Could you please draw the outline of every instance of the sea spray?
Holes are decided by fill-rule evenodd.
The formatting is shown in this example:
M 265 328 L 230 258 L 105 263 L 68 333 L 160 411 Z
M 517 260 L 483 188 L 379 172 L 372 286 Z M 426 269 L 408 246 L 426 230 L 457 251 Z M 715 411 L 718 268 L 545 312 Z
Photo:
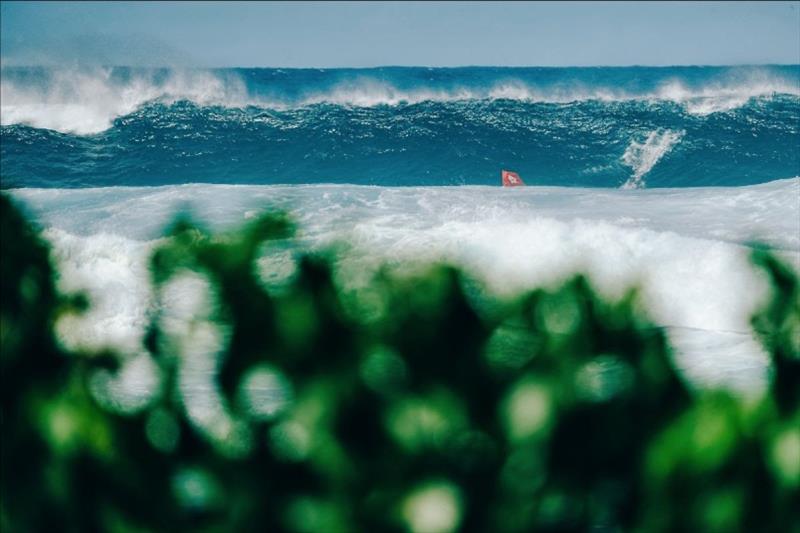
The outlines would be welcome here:
M 112 127 L 114 119 L 127 115 L 148 103 L 186 100 L 201 106 L 248 107 L 282 110 L 320 104 L 360 107 L 480 100 L 509 100 L 522 102 L 564 104 L 588 101 L 615 102 L 635 101 L 675 103 L 684 106 L 687 112 L 702 115 L 741 107 L 751 99 L 781 95 L 800 96 L 800 71 L 794 67 L 756 67 L 651 68 L 645 67 L 613 68 L 515 68 L 473 67 L 450 69 L 406 68 L 344 69 L 205 69 L 171 68 L 83 67 L 78 68 L 2 67 L 2 125 L 22 124 L 84 135 L 98 133 Z
M 21 75 L 15 75 L 20 69 L 4 69 L 0 89 L 2 100 L 2 125 L 24 124 L 33 127 L 80 135 L 90 135 L 105 131 L 112 127 L 115 119 L 131 114 L 147 103 L 156 101 L 167 104 L 182 100 L 194 102 L 199 105 L 243 106 L 248 102 L 245 84 L 238 74 L 200 70 L 180 69 L 159 70 L 147 69 L 126 70 L 96 67 L 85 67 L 77 70 L 33 68 Z
M 649 133 L 646 139 L 642 142 L 632 141 L 622 156 L 622 161 L 634 171 L 631 176 L 621 187 L 627 189 L 644 188 L 645 184 L 644 176 L 678 143 L 685 133 L 684 131 L 660 131 L 656 130 Z
M 800 114 L 800 66 L 767 66 L 763 67 L 498 68 L 250 69 L 43 68 L 3 67 L 0 82 L 2 188 L 128 186 L 192 183 L 271 184 L 344 183 L 386 186 L 454 185 L 497 185 L 501 168 L 516 170 L 529 185 L 616 187 L 629 180 L 652 188 L 682 186 L 749 185 L 795 176 L 800 165 L 798 118 Z M 658 132 L 648 144 L 648 132 Z M 679 144 L 669 142 L 681 133 Z

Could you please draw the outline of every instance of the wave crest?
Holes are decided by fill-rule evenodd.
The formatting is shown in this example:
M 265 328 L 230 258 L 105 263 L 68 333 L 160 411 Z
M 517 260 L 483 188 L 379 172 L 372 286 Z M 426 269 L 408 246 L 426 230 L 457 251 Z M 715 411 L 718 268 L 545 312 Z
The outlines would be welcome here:
M 800 82 L 793 74 L 785 75 L 751 69 L 737 76 L 699 82 L 689 76 L 670 78 L 650 73 L 651 80 L 645 85 L 637 84 L 629 74 L 597 81 L 588 74 L 565 73 L 562 78 L 536 70 L 494 69 L 449 73 L 446 68 L 430 77 L 420 76 L 417 68 L 399 72 L 377 70 L 354 73 L 350 71 L 288 72 L 270 69 L 228 70 L 99 68 L 91 69 L 33 69 L 5 67 L 0 85 L 0 122 L 5 126 L 18 124 L 82 135 L 98 133 L 110 128 L 116 118 L 130 114 L 149 102 L 173 103 L 185 99 L 201 106 L 219 106 L 235 108 L 254 106 L 268 109 L 283 110 L 322 104 L 356 107 L 411 105 L 427 102 L 451 102 L 509 100 L 531 103 L 565 104 L 586 101 L 615 102 L 636 101 L 677 103 L 688 113 L 701 116 L 742 107 L 751 99 L 781 95 L 800 96 Z
M 165 73 L 156 71 L 141 71 L 120 79 L 111 67 L 77 71 L 57 69 L 48 70 L 45 75 L 21 80 L 3 76 L 0 82 L 0 114 L 2 125 L 24 124 L 34 127 L 81 135 L 99 133 L 111 128 L 115 119 L 132 113 L 148 102 L 157 100 L 171 103 L 181 100 L 188 100 L 200 105 L 220 105 L 237 108 L 248 102 L 245 82 L 237 76 L 224 76 L 210 71 L 194 70 L 171 70 Z

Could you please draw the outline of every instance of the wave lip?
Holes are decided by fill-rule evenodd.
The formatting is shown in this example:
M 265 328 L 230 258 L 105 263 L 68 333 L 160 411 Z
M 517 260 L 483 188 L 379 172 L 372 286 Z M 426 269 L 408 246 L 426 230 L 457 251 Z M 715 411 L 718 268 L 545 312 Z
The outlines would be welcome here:
M 247 91 L 244 81 L 236 76 L 224 76 L 210 71 L 192 70 L 171 70 L 165 73 L 150 70 L 136 71 L 131 75 L 120 78 L 112 67 L 87 70 L 48 69 L 44 75 L 22 80 L 4 76 L 0 82 L 0 121 L 3 126 L 18 124 L 80 135 L 96 134 L 111 128 L 115 119 L 132 113 L 148 102 L 159 101 L 169 104 L 181 100 L 188 100 L 202 106 L 213 105 L 240 107 L 248 103 Z
M 752 76 L 749 79 L 735 83 L 714 83 L 697 88 L 690 88 L 680 81 L 673 80 L 663 84 L 653 95 L 651 99 L 675 102 L 683 105 L 689 114 L 703 116 L 714 113 L 728 111 L 744 106 L 753 98 L 768 98 L 780 95 L 786 95 L 800 97 L 800 83 L 762 76 L 758 77 Z
M 422 76 L 424 69 L 389 70 L 373 69 L 364 71 L 334 70 L 314 73 L 264 69 L 240 70 L 84 68 L 80 69 L 4 67 L 0 88 L 0 122 L 5 126 L 17 124 L 81 135 L 96 134 L 111 128 L 115 119 L 130 114 L 153 100 L 169 104 L 184 99 L 200 106 L 244 107 L 253 106 L 267 109 L 286 110 L 322 104 L 356 107 L 412 105 L 424 102 L 451 102 L 508 100 L 530 103 L 566 104 L 585 101 L 612 102 L 639 101 L 678 103 L 690 114 L 701 116 L 740 108 L 753 98 L 767 98 L 777 95 L 800 97 L 800 72 L 764 69 L 749 69 L 735 76 L 708 75 L 708 79 L 696 79 L 683 72 L 668 77 L 656 69 L 643 69 L 642 74 L 653 78 L 644 84 L 636 82 L 636 73 L 622 75 L 613 69 L 601 69 L 606 77 L 598 80 L 583 71 L 576 73 L 571 69 L 542 72 L 538 69 L 473 69 L 453 74 L 447 69 L 434 69 L 429 77 Z

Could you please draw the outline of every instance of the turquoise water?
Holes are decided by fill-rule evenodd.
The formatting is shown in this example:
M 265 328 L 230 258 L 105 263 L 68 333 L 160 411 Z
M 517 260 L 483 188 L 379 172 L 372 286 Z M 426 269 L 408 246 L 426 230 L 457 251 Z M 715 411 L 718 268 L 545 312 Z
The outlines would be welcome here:
M 800 65 L 744 67 L 514 68 L 239 69 L 205 70 L 107 68 L 59 69 L 6 67 L 2 69 L 2 187 L 78 187 L 199 183 L 254 184 L 342 183 L 393 186 L 498 184 L 501 168 L 517 170 L 528 184 L 593 187 L 665 187 L 750 185 L 800 175 Z

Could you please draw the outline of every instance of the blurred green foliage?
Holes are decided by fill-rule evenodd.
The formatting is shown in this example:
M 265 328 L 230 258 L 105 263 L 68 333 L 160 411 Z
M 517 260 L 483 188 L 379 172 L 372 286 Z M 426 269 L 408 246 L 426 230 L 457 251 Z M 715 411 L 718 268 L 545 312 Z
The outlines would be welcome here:
M 615 303 L 601 300 L 584 277 L 576 277 L 554 291 L 535 290 L 510 301 L 493 301 L 492 314 L 480 313 L 465 289 L 470 284 L 457 269 L 439 265 L 409 277 L 383 272 L 368 286 L 350 292 L 336 284 L 331 257 L 299 253 L 293 270 L 283 277 L 259 273 L 259 258 L 281 248 L 293 234 L 289 219 L 269 215 L 232 234 L 213 235 L 185 218 L 176 221 L 150 261 L 157 306 L 143 344 L 156 365 L 160 385 L 141 406 L 126 409 L 90 386 L 97 375 L 116 376 L 126 361 L 121 354 L 68 351 L 54 337 L 54 323 L 62 314 L 80 312 L 88 302 L 57 293 L 47 247 L 6 196 L 2 196 L 2 306 L 0 317 L 2 383 L 2 466 L 0 508 L 1 531 L 293 531 L 300 532 L 383 531 L 443 532 L 452 531 L 800 531 L 800 298 L 797 275 L 768 251 L 755 250 L 754 261 L 772 281 L 773 297 L 752 322 L 773 362 L 769 392 L 761 398 L 743 398 L 719 390 L 690 391 L 677 371 L 663 333 L 643 316 L 634 291 Z M 193 304 L 187 296 L 178 307 L 166 295 L 188 282 L 206 296 Z M 190 390 L 193 369 L 202 368 L 213 386 L 204 393 Z

